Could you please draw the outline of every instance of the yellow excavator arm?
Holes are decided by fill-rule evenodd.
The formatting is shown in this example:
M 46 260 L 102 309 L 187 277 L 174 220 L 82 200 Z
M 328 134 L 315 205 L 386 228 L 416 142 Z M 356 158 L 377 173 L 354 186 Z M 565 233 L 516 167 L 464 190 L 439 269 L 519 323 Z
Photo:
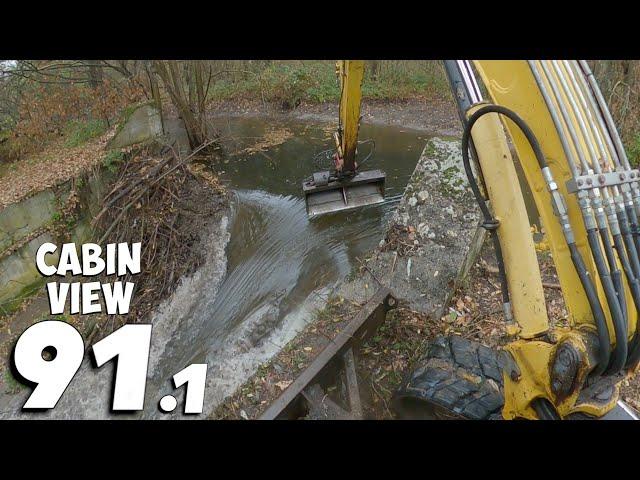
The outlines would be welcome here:
M 611 116 L 586 62 L 570 61 L 447 61 L 443 62 L 465 130 L 462 141 L 463 158 L 471 186 L 484 216 L 483 226 L 492 232 L 503 285 L 503 302 L 509 342 L 499 355 L 504 381 L 503 418 L 565 418 L 579 413 L 600 418 L 616 406 L 621 379 L 636 371 L 640 358 L 640 336 L 637 329 L 640 304 L 640 198 L 639 171 L 630 166 Z M 304 185 L 310 216 L 366 204 L 370 198 L 380 202 L 385 190 L 375 189 L 375 196 L 349 205 L 348 189 L 361 186 L 355 181 L 361 173 L 356 160 L 364 61 L 344 60 L 337 63 L 341 95 L 334 171 L 317 174 Z M 569 327 L 554 327 L 548 317 L 537 257 L 515 163 L 519 161 L 534 199 L 553 257 L 569 316 Z M 472 163 L 480 171 L 486 200 L 473 173 Z M 475 74 L 478 73 L 491 100 L 484 100 Z M 377 181 L 374 177 L 364 179 L 369 188 Z M 512 157 L 511 142 L 517 158 Z
M 344 172 L 355 172 L 357 167 L 355 162 L 358 139 L 358 132 L 360 124 L 361 98 L 362 92 L 361 87 L 364 74 L 364 61 L 358 60 L 342 60 L 337 62 L 336 69 L 340 87 L 339 126 L 334 135 L 339 162 L 338 169 Z
M 310 218 L 320 215 L 339 212 L 383 202 L 385 193 L 385 173 L 379 170 L 360 171 L 357 159 L 362 86 L 364 71 L 364 62 L 357 60 L 342 60 L 337 62 L 336 67 L 340 90 L 339 121 L 337 130 L 333 136 L 336 148 L 332 167 L 316 172 L 302 183 L 308 214 Z
M 488 114 L 484 131 L 478 121 L 472 135 L 494 214 L 500 223 L 497 233 L 502 251 L 515 322 L 514 339 L 505 349 L 513 368 L 504 372 L 505 404 L 502 415 L 506 418 L 539 418 L 542 401 L 562 418 L 578 413 L 600 417 L 617 405 L 620 380 L 636 370 L 640 356 L 637 328 L 637 313 L 640 306 L 640 275 L 638 225 L 639 204 L 638 171 L 630 166 L 607 107 L 585 61 L 476 61 L 475 66 L 492 100 L 491 104 L 515 113 L 522 126 L 506 115 Z M 530 228 L 521 195 L 516 194 L 518 181 L 503 131 L 510 137 L 536 204 L 556 268 L 569 316 L 569 328 L 550 327 L 546 314 L 538 268 L 530 240 L 525 238 Z M 491 110 L 480 102 L 468 109 L 469 120 L 482 108 Z

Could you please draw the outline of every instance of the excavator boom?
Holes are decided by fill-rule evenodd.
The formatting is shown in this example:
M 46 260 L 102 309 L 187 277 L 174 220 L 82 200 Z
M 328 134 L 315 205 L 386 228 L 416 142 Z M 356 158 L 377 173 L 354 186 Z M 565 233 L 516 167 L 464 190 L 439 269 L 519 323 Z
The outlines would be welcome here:
M 337 62 L 336 72 L 338 77 L 341 94 L 340 98 L 338 130 L 333 135 L 336 149 L 331 168 L 315 173 L 302 183 L 309 217 L 342 211 L 380 203 L 384 201 L 384 192 L 385 174 L 381 170 L 359 171 L 357 161 L 358 133 L 360 124 L 361 88 L 364 72 L 364 62 L 357 60 L 342 60 Z
M 500 274 L 504 314 L 509 341 L 499 353 L 503 379 L 503 418 L 570 418 L 578 414 L 598 418 L 617 408 L 620 381 L 637 371 L 640 360 L 640 220 L 640 172 L 630 165 L 611 116 L 586 62 L 550 60 L 538 61 L 448 61 L 444 64 L 463 125 L 462 154 L 466 175 L 484 218 L 481 225 L 491 233 Z M 337 63 L 341 88 L 340 121 L 335 137 L 336 149 L 333 169 L 316 173 L 303 185 L 310 216 L 376 203 L 384 200 L 384 173 L 379 171 L 359 172 L 357 153 L 363 61 L 344 61 Z M 549 244 L 568 313 L 568 327 L 557 327 L 548 317 L 538 260 L 515 161 L 520 162 L 526 187 L 531 191 Z M 412 379 L 400 389 L 399 402 L 442 403 L 422 387 L 412 386 Z M 491 100 L 485 100 L 475 76 L 477 71 Z

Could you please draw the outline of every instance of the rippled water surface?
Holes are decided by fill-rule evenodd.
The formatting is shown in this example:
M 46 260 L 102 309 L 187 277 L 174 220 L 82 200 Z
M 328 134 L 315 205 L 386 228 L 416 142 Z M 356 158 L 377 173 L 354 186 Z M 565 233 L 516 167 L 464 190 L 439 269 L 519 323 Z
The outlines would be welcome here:
M 212 367 L 209 380 L 210 388 L 220 390 L 233 375 L 233 371 L 251 370 L 251 364 L 271 355 L 311 318 L 318 297 L 326 296 L 328 289 L 351 272 L 356 257 L 373 248 L 382 238 L 384 228 L 419 158 L 427 137 L 420 132 L 403 130 L 396 127 L 362 126 L 360 139 L 374 139 L 376 146 L 375 153 L 362 168 L 382 168 L 387 174 L 386 203 L 308 220 L 301 188 L 302 180 L 316 169 L 315 154 L 331 147 L 331 125 L 275 122 L 260 118 L 232 118 L 218 120 L 216 126 L 221 132 L 228 156 L 214 167 L 233 191 L 233 216 L 227 253 L 227 274 L 216 296 L 202 299 L 191 311 L 193 321 L 189 329 L 181 332 L 171 339 L 165 351 L 166 360 L 158 371 L 160 380 L 193 361 L 207 361 Z M 263 138 L 275 138 L 277 144 L 266 148 Z M 361 145 L 361 158 L 367 155 L 371 146 Z

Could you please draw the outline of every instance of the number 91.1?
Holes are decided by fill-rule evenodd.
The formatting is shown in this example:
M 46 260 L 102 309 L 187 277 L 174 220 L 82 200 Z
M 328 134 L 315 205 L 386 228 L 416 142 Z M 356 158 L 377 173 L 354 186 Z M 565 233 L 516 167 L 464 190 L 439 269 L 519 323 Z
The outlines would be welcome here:
M 22 408 L 29 410 L 54 408 L 80 367 L 85 353 L 84 342 L 80 333 L 72 326 L 62 321 L 46 320 L 32 325 L 22 333 L 15 346 L 13 359 L 15 368 L 25 382 L 36 386 Z M 138 411 L 143 409 L 151 339 L 152 326 L 148 324 L 127 324 L 92 346 L 96 366 L 100 367 L 112 359 L 117 359 L 112 406 L 112 411 Z M 201 414 L 203 409 L 207 364 L 191 364 L 173 376 L 173 384 L 176 389 L 186 384 L 184 412 L 188 414 Z

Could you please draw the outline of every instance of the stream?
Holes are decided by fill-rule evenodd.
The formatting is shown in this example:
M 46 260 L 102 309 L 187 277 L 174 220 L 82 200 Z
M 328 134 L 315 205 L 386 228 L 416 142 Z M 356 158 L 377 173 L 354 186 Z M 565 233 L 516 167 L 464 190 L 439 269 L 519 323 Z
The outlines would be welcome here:
M 165 394 L 174 394 L 181 406 L 184 401 L 184 388 L 174 389 L 170 381 L 171 376 L 192 363 L 208 363 L 204 413 L 199 418 L 209 416 L 220 403 L 248 378 L 260 364 L 268 360 L 314 318 L 314 311 L 323 307 L 333 287 L 347 276 L 356 264 L 356 257 L 375 247 L 382 239 L 385 226 L 411 175 L 428 137 L 427 133 L 390 126 L 362 125 L 359 138 L 375 140 L 375 154 L 362 166 L 362 170 L 379 168 L 386 172 L 386 201 L 381 204 L 308 220 L 300 182 L 315 170 L 313 156 L 331 146 L 331 125 L 260 117 L 226 117 L 213 120 L 220 132 L 227 156 L 213 167 L 232 192 L 232 213 L 228 220 L 229 242 L 217 251 L 193 277 L 185 280 L 153 319 L 154 326 L 144 412 L 134 415 L 122 414 L 122 418 L 180 418 L 179 408 L 172 414 L 164 414 L 157 407 L 158 400 Z M 59 418 L 110 418 L 109 409 L 114 361 L 95 371 L 86 360 L 55 409 L 40 415 Z M 275 145 L 262 144 L 264 138 L 276 138 Z M 359 155 L 366 155 L 372 145 L 366 144 Z
M 262 118 L 234 118 L 218 119 L 216 126 L 221 133 L 226 151 L 233 152 L 215 169 L 233 191 L 230 239 L 227 249 L 227 273 L 215 297 L 205 298 L 189 311 L 194 323 L 171 338 L 164 351 L 165 361 L 153 377 L 168 384 L 155 397 L 172 392 L 166 379 L 185 365 L 195 362 L 207 362 L 209 367 L 204 413 L 213 408 L 247 379 L 259 364 L 269 359 L 313 318 L 315 310 L 323 306 L 331 289 L 349 274 L 356 263 L 356 257 L 374 248 L 382 238 L 385 226 L 411 175 L 427 138 L 425 134 L 395 127 L 364 125 L 360 132 L 360 139 L 374 139 L 376 146 L 375 153 L 362 168 L 382 168 L 386 173 L 386 201 L 382 204 L 313 219 L 307 218 L 300 182 L 314 170 L 313 156 L 331 146 L 331 125 L 302 122 L 275 122 Z M 271 137 L 284 142 L 266 148 L 262 139 Z M 361 156 L 367 156 L 369 144 L 362 146 Z

